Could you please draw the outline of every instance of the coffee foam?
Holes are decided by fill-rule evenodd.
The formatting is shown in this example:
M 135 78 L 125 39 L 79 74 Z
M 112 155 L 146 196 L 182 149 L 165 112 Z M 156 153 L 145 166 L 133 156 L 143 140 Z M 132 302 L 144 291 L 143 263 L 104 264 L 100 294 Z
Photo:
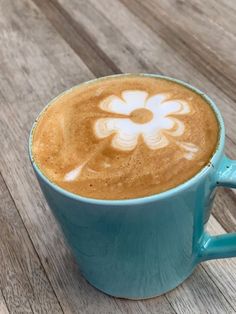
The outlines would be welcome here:
M 109 78 L 76 88 L 58 98 L 46 111 L 40 118 L 33 136 L 33 157 L 40 168 L 49 179 L 69 191 L 86 196 L 105 199 L 119 199 L 137 197 L 158 193 L 180 184 L 190 178 L 202 168 L 209 160 L 216 146 L 218 138 L 218 125 L 214 112 L 202 97 L 182 85 L 163 79 L 130 75 L 122 77 Z

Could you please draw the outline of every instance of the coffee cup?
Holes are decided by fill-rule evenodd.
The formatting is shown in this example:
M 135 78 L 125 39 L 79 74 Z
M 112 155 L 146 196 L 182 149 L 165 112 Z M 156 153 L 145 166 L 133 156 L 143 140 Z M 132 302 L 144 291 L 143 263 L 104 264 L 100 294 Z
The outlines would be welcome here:
M 216 190 L 220 186 L 236 188 L 236 162 L 226 157 L 224 153 L 225 131 L 223 120 L 219 110 L 211 99 L 202 92 L 186 83 L 166 77 L 154 75 L 156 77 L 172 81 L 184 86 L 204 98 L 214 112 L 219 126 L 218 142 L 208 163 L 188 180 L 163 192 L 142 197 L 123 199 L 101 199 L 91 198 L 73 193 L 52 182 L 43 172 L 35 161 L 32 151 L 33 134 L 38 122 L 38 118 L 32 128 L 29 143 L 29 153 L 31 162 L 42 191 L 51 209 L 63 232 L 65 237 L 75 256 L 81 272 L 91 285 L 102 291 L 113 296 L 132 299 L 144 299 L 160 295 L 178 286 L 192 273 L 198 264 L 206 260 L 236 256 L 236 234 L 229 234 L 214 236 L 207 233 L 205 226 L 210 214 Z

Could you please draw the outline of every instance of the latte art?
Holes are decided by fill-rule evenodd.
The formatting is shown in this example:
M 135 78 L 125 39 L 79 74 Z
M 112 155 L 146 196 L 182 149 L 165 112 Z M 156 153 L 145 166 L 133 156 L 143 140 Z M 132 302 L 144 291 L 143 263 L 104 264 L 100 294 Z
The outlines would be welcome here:
M 108 118 L 98 119 L 95 123 L 95 133 L 98 138 L 103 138 L 115 133 L 111 143 L 114 148 L 122 150 L 133 150 L 136 146 L 140 135 L 142 136 L 145 143 L 150 149 L 159 149 L 168 145 L 169 141 L 166 135 L 177 137 L 184 134 L 185 124 L 173 116 L 178 115 L 189 114 L 191 111 L 190 107 L 185 101 L 179 100 L 167 100 L 171 97 L 167 94 L 157 94 L 151 97 L 144 91 L 132 90 L 134 91 L 126 91 L 122 92 L 122 98 L 120 99 L 114 96 L 109 97 L 101 102 L 99 106 L 102 110 L 116 114 L 121 114 L 126 116 L 126 118 Z
M 216 146 L 218 138 L 218 125 L 214 112 L 203 98 L 189 89 L 174 82 L 158 78 L 128 75 L 109 78 L 82 86 L 74 89 L 56 99 L 39 119 L 33 138 L 33 155 L 37 164 L 44 173 L 51 180 L 60 186 L 72 192 L 91 197 L 106 199 L 120 199 L 143 196 L 161 192 L 177 185 L 189 179 L 208 162 Z
M 104 138 L 114 134 L 110 144 L 116 149 L 127 151 L 133 150 L 137 145 L 139 136 L 142 136 L 145 144 L 151 149 L 160 149 L 170 144 L 175 139 L 168 140 L 167 135 L 174 137 L 179 137 L 184 133 L 185 127 L 184 123 L 172 116 L 178 115 L 191 114 L 191 109 L 187 102 L 179 100 L 167 100 L 170 98 L 168 94 L 157 94 L 149 98 L 147 93 L 143 91 L 134 90 L 132 91 L 126 91 L 122 92 L 122 98 L 111 96 L 102 101 L 98 106 L 103 110 L 112 113 L 126 116 L 128 118 L 103 118 L 99 119 L 95 122 L 94 129 L 95 134 L 99 139 Z M 175 143 L 186 151 L 182 156 L 187 159 L 193 159 L 195 155 L 198 151 L 198 147 L 192 143 L 179 142 Z M 84 163 L 65 175 L 64 180 L 69 181 L 74 180 L 81 172 L 83 168 L 88 163 Z

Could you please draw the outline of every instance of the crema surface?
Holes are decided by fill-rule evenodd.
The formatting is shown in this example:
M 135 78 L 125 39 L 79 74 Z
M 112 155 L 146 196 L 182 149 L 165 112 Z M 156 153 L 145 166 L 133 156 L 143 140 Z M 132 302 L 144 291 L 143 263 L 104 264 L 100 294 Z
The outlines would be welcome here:
M 205 99 L 188 88 L 169 80 L 139 75 L 127 75 L 107 78 L 84 84 L 69 91 L 60 96 L 52 102 L 40 117 L 33 133 L 32 151 L 34 160 L 40 169 L 48 179 L 64 189 L 79 195 L 99 199 L 130 199 L 159 193 L 172 188 L 184 182 L 192 177 L 204 167 L 209 161 L 216 148 L 218 140 L 219 128 L 215 114 Z

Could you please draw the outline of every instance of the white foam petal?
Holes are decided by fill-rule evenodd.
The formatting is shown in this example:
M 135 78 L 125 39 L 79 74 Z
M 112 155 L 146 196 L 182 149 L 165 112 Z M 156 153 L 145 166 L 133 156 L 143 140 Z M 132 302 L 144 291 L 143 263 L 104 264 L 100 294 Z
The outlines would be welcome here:
M 180 107 L 179 106 L 179 110 L 178 110 L 173 113 L 177 115 L 182 115 L 187 114 L 191 112 L 191 109 L 189 105 L 186 101 L 180 100 L 172 100 L 174 101 L 169 101 L 168 100 L 167 105 L 171 105 L 172 102 L 175 103 L 177 102 L 178 103 Z
M 104 138 L 110 135 L 114 132 L 116 131 L 116 120 L 118 119 L 108 118 L 100 118 L 95 122 L 94 127 L 95 135 L 99 138 Z
M 117 118 L 101 118 L 95 122 L 95 126 L 94 127 L 95 133 L 98 138 L 103 138 L 108 136 L 112 134 L 112 133 L 116 133 L 112 140 L 112 146 L 117 149 L 124 150 L 130 150 L 134 149 L 137 143 L 138 136 L 140 132 L 139 127 L 139 125 L 134 123 L 129 119 Z
M 177 119 L 173 118 L 170 119 L 174 122 L 174 125 L 173 130 L 165 130 L 165 132 L 166 132 L 172 136 L 177 137 L 177 136 L 181 136 L 184 132 L 185 128 L 185 126 L 183 122 Z
M 127 119 L 114 119 L 113 123 L 116 133 L 112 140 L 112 145 L 114 148 L 126 151 L 133 150 L 137 144 L 138 137 L 140 132 L 138 124 L 132 122 L 131 120 Z
M 191 111 L 191 108 L 187 102 L 182 100 L 179 100 L 179 103 L 181 103 L 181 107 L 180 111 L 179 111 L 174 114 L 182 114 L 180 115 L 191 113 L 192 109 Z
M 193 153 L 197 153 L 199 151 L 199 147 L 196 145 L 192 143 L 188 142 L 178 142 L 179 146 L 180 146 L 186 150 Z
M 64 177 L 64 181 L 72 181 L 76 179 L 80 174 L 82 170 L 82 169 L 84 166 L 84 164 L 83 164 L 79 166 L 67 173 Z
M 186 152 L 183 156 L 185 159 L 190 160 L 194 159 L 194 155 L 196 154 L 190 152 Z
M 151 149 L 158 149 L 167 146 L 169 143 L 168 139 L 165 136 L 161 131 L 162 127 L 158 127 L 155 123 L 155 121 L 154 121 L 150 123 L 142 130 L 142 133 L 143 139 L 146 145 Z
M 111 95 L 113 96 L 109 96 L 100 102 L 99 107 L 104 111 L 110 112 L 113 113 L 128 115 L 132 110 L 129 108 L 128 104 L 127 104 L 118 97 Z
M 136 109 L 144 107 L 145 105 L 146 100 L 148 96 L 148 93 L 144 91 L 134 90 L 127 90 L 122 92 L 122 97 L 127 104 L 130 109 L 130 112 Z
M 168 145 L 169 143 L 168 139 L 158 130 L 151 130 L 143 132 L 143 139 L 146 145 L 151 149 L 153 149 L 153 150 L 162 148 Z
M 158 109 L 157 113 L 162 116 L 174 115 L 178 115 L 190 113 L 190 108 L 187 102 L 180 100 L 170 100 L 172 101 L 167 101 L 162 103 L 158 108 L 157 111 Z
M 157 94 L 153 96 L 152 96 L 147 100 L 146 105 L 145 107 L 151 110 L 151 111 L 155 111 L 161 103 L 167 99 L 168 98 L 168 94 L 161 93 L 163 94 Z
M 136 147 L 138 140 L 139 133 L 137 132 L 129 133 L 125 133 L 127 132 L 123 131 L 118 133 L 113 137 L 112 142 L 112 146 L 117 149 L 125 151 L 129 151 L 134 149 Z
M 155 117 L 154 115 L 153 123 L 155 123 L 158 127 L 159 129 L 163 129 L 168 130 L 173 128 L 175 124 L 175 121 L 174 123 L 173 119 L 163 117 L 159 116 Z
M 186 159 L 190 160 L 194 159 L 195 155 L 198 153 L 199 149 L 200 148 L 196 145 L 190 142 L 180 142 L 178 141 L 175 143 L 185 150 L 185 152 L 183 156 Z

